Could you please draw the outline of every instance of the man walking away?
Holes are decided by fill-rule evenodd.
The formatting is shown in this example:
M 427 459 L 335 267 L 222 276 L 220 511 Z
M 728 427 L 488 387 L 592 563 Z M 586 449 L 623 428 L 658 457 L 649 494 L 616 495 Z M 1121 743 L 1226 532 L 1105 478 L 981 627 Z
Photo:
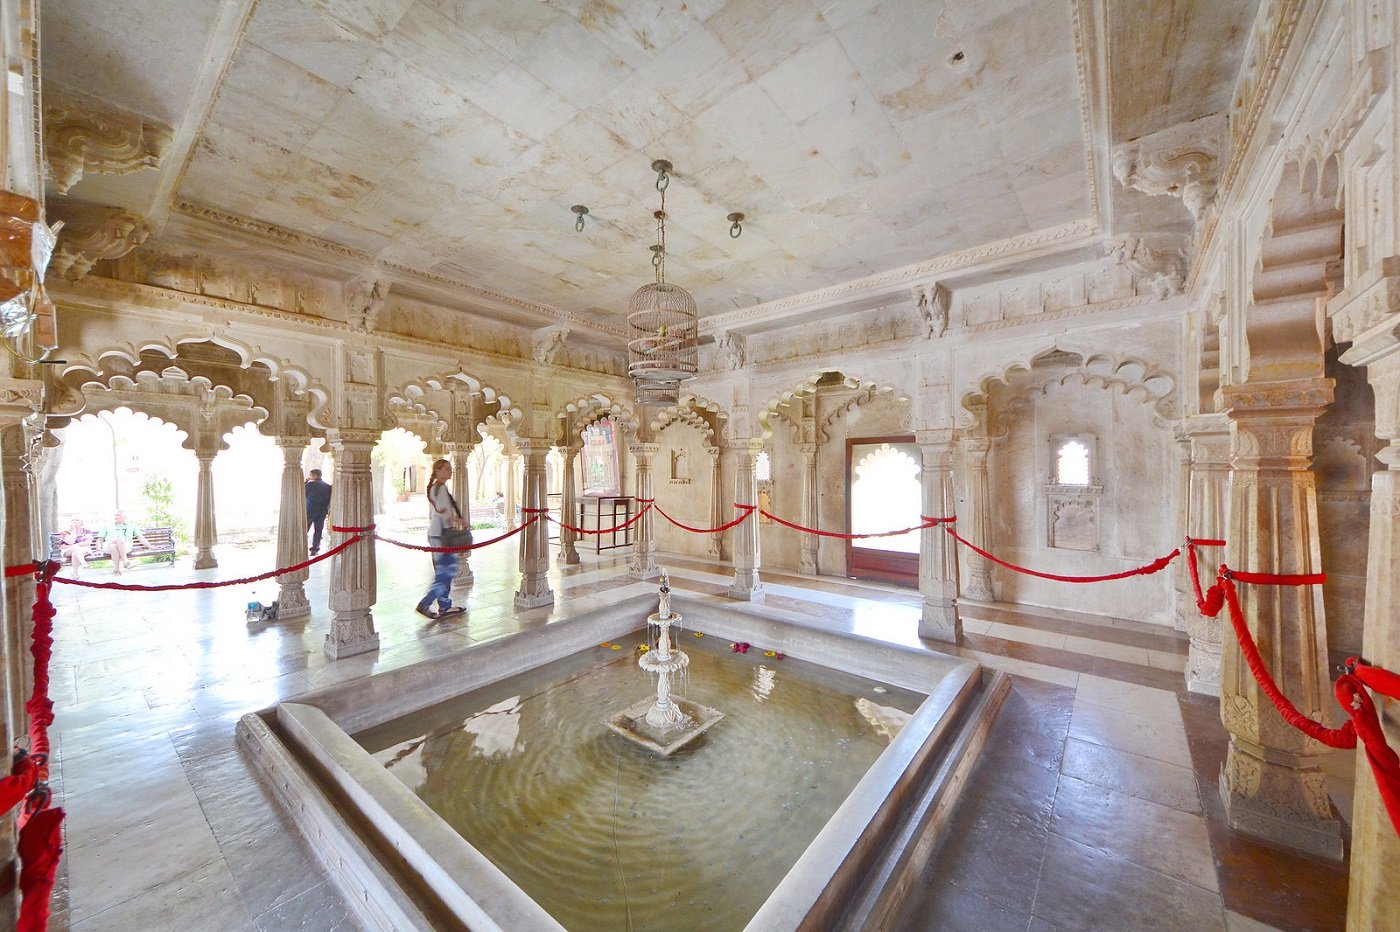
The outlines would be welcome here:
M 313 468 L 309 473 L 310 478 L 305 484 L 305 498 L 308 531 L 314 529 L 309 553 L 314 556 L 318 554 L 321 544 L 324 526 L 329 510 L 332 486 L 322 479 L 322 470 Z

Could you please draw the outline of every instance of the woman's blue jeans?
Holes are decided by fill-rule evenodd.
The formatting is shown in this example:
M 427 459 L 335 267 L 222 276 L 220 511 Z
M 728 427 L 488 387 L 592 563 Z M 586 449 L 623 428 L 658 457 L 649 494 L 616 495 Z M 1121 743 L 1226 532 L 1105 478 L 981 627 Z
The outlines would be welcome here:
M 434 580 L 428 592 L 421 601 L 420 605 L 427 606 L 435 600 L 440 611 L 451 607 L 450 591 L 458 566 L 457 554 L 452 552 L 432 553 L 434 569 Z M 441 546 L 440 540 L 429 539 L 430 546 Z

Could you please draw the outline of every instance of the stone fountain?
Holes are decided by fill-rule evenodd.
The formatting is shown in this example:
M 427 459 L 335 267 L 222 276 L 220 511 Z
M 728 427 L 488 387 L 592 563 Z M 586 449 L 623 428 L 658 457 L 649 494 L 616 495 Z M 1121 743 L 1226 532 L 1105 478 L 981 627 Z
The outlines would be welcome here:
M 654 648 L 643 653 L 638 661 L 640 668 L 657 677 L 656 695 L 642 700 L 602 722 L 610 729 L 635 743 L 666 756 L 696 739 L 724 716 L 715 709 L 671 695 L 671 677 L 682 672 L 689 666 L 689 657 L 682 651 L 671 647 L 670 627 L 682 621 L 682 615 L 671 611 L 669 580 L 664 568 L 661 572 L 658 611 L 648 616 L 648 626 L 658 628 Z

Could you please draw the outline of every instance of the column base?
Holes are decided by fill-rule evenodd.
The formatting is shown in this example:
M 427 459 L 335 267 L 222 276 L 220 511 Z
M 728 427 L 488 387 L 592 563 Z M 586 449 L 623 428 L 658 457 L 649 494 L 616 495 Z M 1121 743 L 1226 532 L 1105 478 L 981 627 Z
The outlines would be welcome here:
M 805 554 L 800 558 L 799 571 L 804 574 L 811 575 L 818 575 L 817 563 L 815 556 L 809 557 Z
M 277 622 L 300 619 L 309 616 L 311 612 L 310 604 L 305 594 L 304 587 L 300 581 L 295 583 L 283 583 L 279 589 L 277 602 L 278 606 Z
M 646 580 L 659 577 L 661 570 L 655 563 L 648 565 L 633 564 L 629 568 L 628 574 L 629 578 L 640 580 Z
M 454 592 L 467 589 L 474 585 L 474 574 L 470 568 L 464 564 L 460 567 L 458 572 L 454 577 L 452 582 L 451 589 Z
M 343 614 L 338 613 L 332 620 L 331 627 L 325 639 L 325 652 L 331 659 L 336 660 L 362 653 L 377 651 L 379 647 L 379 637 L 373 626 L 373 620 L 368 611 Z
M 1220 779 L 1220 790 L 1229 826 L 1233 829 L 1308 855 L 1339 861 L 1343 858 L 1341 823 L 1333 815 L 1325 784 L 1325 777 L 1320 767 L 1282 763 L 1249 753 L 1238 736 L 1232 735 Z M 1261 747 L 1262 752 L 1275 756 L 1292 756 Z
M 531 609 L 543 606 L 554 605 L 554 592 L 546 587 L 541 591 L 529 591 L 523 587 L 514 594 L 514 607 L 519 610 L 524 609 Z
M 729 599 L 754 602 L 761 602 L 765 600 L 766 594 L 761 582 L 756 581 L 750 585 L 741 584 L 737 582 L 727 590 L 726 595 Z
M 1221 644 L 1203 643 L 1193 639 L 1190 643 L 1185 677 L 1188 691 L 1199 694 L 1219 697 L 1221 693 Z
M 566 565 L 578 565 L 581 561 L 578 552 L 572 545 L 559 551 L 558 558 L 559 563 Z
M 962 641 L 962 626 L 955 599 L 950 601 L 924 602 L 918 629 L 918 636 L 923 639 L 933 640 L 945 643 L 958 644 Z
M 194 559 L 193 568 L 197 570 L 215 568 L 219 565 L 217 560 L 212 551 L 208 549 L 198 550 Z

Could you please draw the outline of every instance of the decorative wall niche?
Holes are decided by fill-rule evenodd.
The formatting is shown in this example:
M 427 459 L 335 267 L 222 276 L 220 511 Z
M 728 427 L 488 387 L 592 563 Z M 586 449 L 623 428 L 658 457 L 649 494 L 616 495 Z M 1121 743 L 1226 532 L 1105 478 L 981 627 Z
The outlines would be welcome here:
M 1085 551 L 1099 551 L 1099 503 L 1103 488 L 1094 477 L 1096 462 L 1096 438 L 1089 434 L 1064 435 L 1056 433 L 1049 438 L 1049 482 L 1045 488 L 1047 513 L 1047 545 L 1052 548 Z

